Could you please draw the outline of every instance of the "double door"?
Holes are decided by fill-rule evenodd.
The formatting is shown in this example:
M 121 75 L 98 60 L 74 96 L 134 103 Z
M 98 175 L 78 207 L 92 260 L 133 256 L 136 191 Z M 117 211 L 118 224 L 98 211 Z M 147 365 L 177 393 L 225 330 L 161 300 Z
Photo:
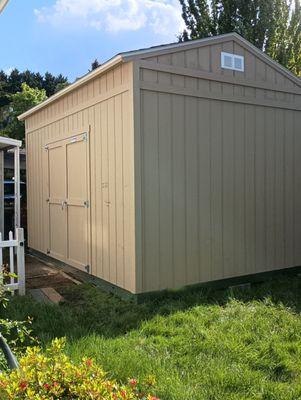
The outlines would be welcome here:
M 50 256 L 87 272 L 90 272 L 90 207 L 89 184 L 89 140 L 88 133 L 82 133 L 60 140 L 48 143 L 45 147 L 47 154 L 48 180 L 48 196 L 46 200 L 48 204 L 49 230 L 49 244 L 47 252 Z

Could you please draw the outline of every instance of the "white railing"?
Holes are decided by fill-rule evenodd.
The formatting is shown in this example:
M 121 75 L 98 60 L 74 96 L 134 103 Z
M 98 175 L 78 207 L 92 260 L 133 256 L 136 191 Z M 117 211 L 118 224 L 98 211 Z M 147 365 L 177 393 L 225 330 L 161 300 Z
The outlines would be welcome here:
M 8 273 L 17 275 L 17 277 L 10 277 L 10 283 L 6 283 L 5 287 L 13 292 L 18 291 L 20 295 L 25 295 L 25 267 L 24 244 L 24 233 L 22 228 L 16 228 L 16 232 L 15 239 L 13 238 L 13 234 L 10 230 L 9 235 L 9 240 L 2 240 L 2 236 L 0 232 L 0 266 Z M 9 248 L 8 258 L 7 263 L 3 253 L 3 249 Z

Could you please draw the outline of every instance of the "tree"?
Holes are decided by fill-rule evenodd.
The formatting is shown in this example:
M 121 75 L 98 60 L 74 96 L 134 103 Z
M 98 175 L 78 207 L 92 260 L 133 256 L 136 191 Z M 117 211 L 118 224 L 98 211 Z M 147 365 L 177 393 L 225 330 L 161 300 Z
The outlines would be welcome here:
M 101 66 L 101 65 L 97 59 L 95 59 L 91 64 L 91 69 L 88 71 L 90 72 L 94 70 L 100 66 Z
M 232 32 L 236 32 L 248 40 L 260 49 L 264 51 L 274 59 L 298 75 L 301 73 L 301 19 L 300 0 L 278 0 L 179 0 L 182 7 L 182 16 L 185 22 L 186 28 L 180 36 L 179 40 L 184 41 L 211 36 Z
M 62 87 L 62 85 L 68 84 L 68 79 L 61 74 L 55 76 L 47 71 L 44 76 L 39 73 L 35 73 L 28 70 L 21 72 L 17 69 L 13 69 L 9 75 L 7 75 L 2 71 L 0 71 L 0 108 L 1 106 L 1 83 L 4 84 L 5 82 L 5 88 L 6 94 L 13 94 L 21 91 L 22 85 L 24 82 L 32 88 L 45 89 L 46 93 L 48 97 L 52 95 L 58 91 L 57 86 Z
M 21 91 L 14 94 L 10 95 L 10 102 L 9 106 L 7 110 L 6 121 L 6 125 L 5 129 L 0 133 L 3 135 L 8 136 L 15 139 L 24 140 L 25 130 L 24 126 L 24 122 L 18 120 L 17 116 L 43 101 L 47 98 L 45 89 L 32 88 L 24 82 L 21 86 Z

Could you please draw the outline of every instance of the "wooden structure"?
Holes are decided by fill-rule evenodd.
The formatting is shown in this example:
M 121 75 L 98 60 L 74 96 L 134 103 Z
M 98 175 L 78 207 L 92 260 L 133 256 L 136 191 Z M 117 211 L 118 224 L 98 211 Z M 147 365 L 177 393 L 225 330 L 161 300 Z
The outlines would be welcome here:
M 121 54 L 19 117 L 26 123 L 28 190 L 28 213 L 29 247 L 94 275 L 132 293 L 142 293 L 257 273 L 301 265 L 301 156 L 301 84 L 299 79 L 235 33 L 217 37 L 129 52 Z

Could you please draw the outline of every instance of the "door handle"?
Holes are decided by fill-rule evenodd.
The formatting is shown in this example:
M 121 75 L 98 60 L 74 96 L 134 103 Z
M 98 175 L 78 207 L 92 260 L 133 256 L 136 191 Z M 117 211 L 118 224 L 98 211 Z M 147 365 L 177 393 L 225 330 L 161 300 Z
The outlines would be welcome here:
M 61 203 L 61 209 L 63 210 L 65 206 L 66 204 L 67 206 L 67 201 L 65 200 L 64 199 Z

